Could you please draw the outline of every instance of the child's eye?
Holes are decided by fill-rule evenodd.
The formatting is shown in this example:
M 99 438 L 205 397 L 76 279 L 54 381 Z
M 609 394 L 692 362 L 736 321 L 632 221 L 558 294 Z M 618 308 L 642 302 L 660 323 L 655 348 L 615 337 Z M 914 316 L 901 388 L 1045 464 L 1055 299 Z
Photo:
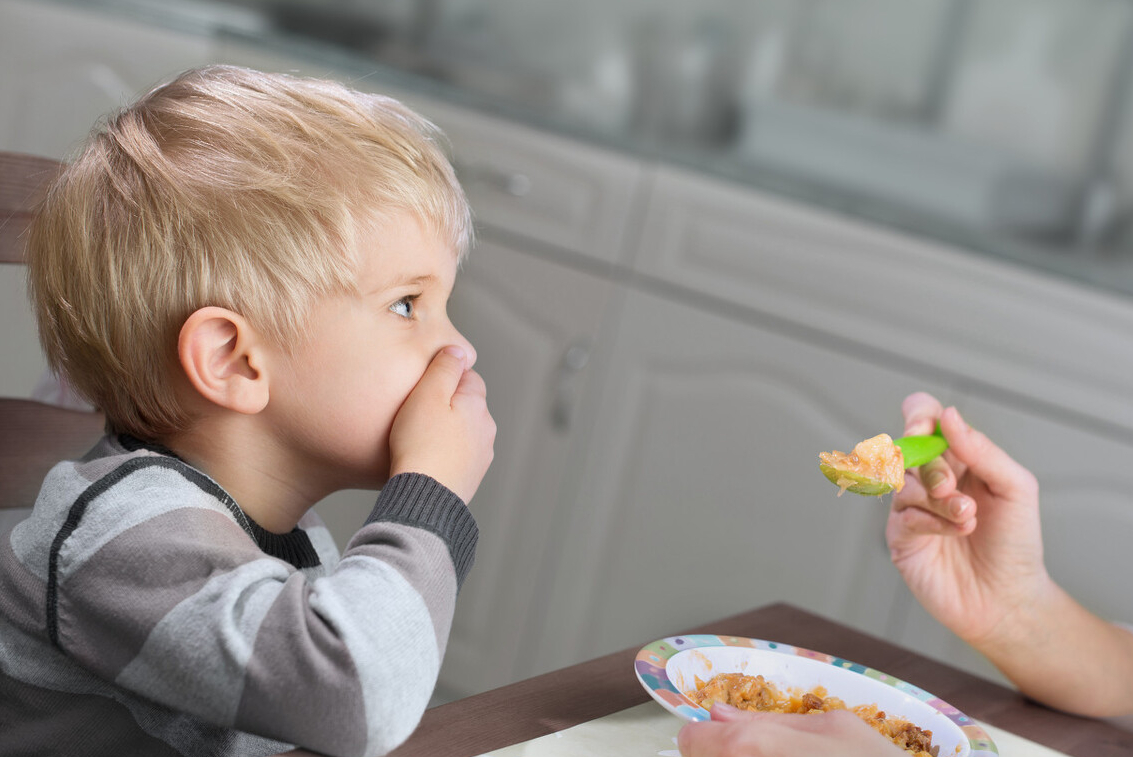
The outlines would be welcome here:
M 413 318 L 414 304 L 415 296 L 406 296 L 397 301 L 390 306 L 390 310 L 402 317 L 408 319 Z

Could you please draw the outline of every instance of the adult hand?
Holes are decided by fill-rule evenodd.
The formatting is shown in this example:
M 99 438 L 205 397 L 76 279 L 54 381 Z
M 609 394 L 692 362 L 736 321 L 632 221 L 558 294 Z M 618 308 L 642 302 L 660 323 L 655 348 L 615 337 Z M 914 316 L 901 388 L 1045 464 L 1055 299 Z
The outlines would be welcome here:
M 718 703 L 712 707 L 712 720 L 690 723 L 682 727 L 678 735 L 678 746 L 683 757 L 832 757 L 901 757 L 906 753 L 888 741 L 847 709 L 825 713 L 800 715 L 749 712 Z
M 950 448 L 943 456 L 907 474 L 905 487 L 894 496 L 886 532 L 893 562 L 916 597 L 931 614 L 965 640 L 979 647 L 994 629 L 1008 630 L 1009 626 L 1000 624 L 1049 588 L 1050 581 L 1043 564 L 1037 481 L 1033 474 L 1010 457 L 983 434 L 970 428 L 955 408 L 944 409 L 939 401 L 926 393 L 914 393 L 903 402 L 906 434 L 931 434 L 938 421 Z
M 460 347 L 450 346 L 438 352 L 394 419 L 390 434 L 391 476 L 406 472 L 427 473 L 468 503 L 476 491 L 493 458 L 496 425 L 487 408 L 485 383 L 480 375 L 466 366 L 467 357 Z

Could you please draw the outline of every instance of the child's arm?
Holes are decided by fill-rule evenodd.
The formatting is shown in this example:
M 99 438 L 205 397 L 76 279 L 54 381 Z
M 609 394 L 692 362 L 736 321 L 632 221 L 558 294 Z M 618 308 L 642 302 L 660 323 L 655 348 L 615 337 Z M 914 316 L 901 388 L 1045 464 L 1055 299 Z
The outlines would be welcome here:
M 265 554 L 231 515 L 218 488 L 191 479 L 196 472 L 171 458 L 107 485 L 100 495 L 97 517 L 81 520 L 60 551 L 56 601 L 59 647 L 98 675 L 146 698 L 221 726 L 246 731 L 332 755 L 377 755 L 391 750 L 411 734 L 430 700 L 447 642 L 457 591 L 472 563 L 478 530 L 462 496 L 471 497 L 490 461 L 495 428 L 486 410 L 482 381 L 455 354 L 439 354 L 398 417 L 402 436 L 422 446 L 406 457 L 408 470 L 388 480 L 369 519 L 349 543 L 337 567 L 321 577 Z M 433 472 L 461 491 L 461 496 L 431 476 Z
M 266 555 L 217 498 L 186 479 L 182 469 L 160 465 L 130 474 L 98 494 L 104 500 L 64 541 L 55 566 L 53 607 L 58 648 L 100 677 L 143 698 L 225 728 L 234 728 L 331 755 L 382 755 L 409 736 L 429 702 L 444 652 L 458 587 L 471 564 L 478 532 L 470 513 L 457 496 L 426 475 L 406 474 L 392 479 L 383 490 L 368 523 L 356 535 L 336 567 L 328 571 L 307 563 L 302 571 L 283 559 Z
M 930 433 L 938 419 L 951 448 L 944 456 L 909 476 L 904 489 L 894 497 L 887 532 L 892 559 L 915 596 L 932 615 L 996 664 L 1027 695 L 1061 709 L 1089 716 L 1109 716 L 1133 712 L 1133 634 L 1090 614 L 1053 582 L 1043 564 L 1037 483 L 1035 477 L 984 436 L 967 425 L 954 408 L 944 410 L 936 399 L 920 392 L 905 399 L 906 434 Z

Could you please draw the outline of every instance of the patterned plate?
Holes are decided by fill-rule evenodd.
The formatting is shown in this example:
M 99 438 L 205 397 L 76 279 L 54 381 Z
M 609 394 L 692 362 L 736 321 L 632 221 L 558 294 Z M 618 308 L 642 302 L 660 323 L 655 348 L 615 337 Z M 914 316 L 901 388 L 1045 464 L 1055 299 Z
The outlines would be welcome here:
M 933 733 L 933 744 L 940 746 L 939 757 L 991 757 L 999 752 L 987 733 L 968 716 L 928 692 L 874 669 L 829 655 L 785 644 L 749 638 L 700 634 L 663 638 L 642 648 L 635 659 L 635 673 L 646 691 L 666 709 L 687 720 L 708 720 L 710 714 L 686 696 L 684 692 L 696 690 L 698 678 L 702 682 L 719 673 L 740 673 L 762 675 L 785 691 L 796 689 L 804 691 L 823 685 L 829 694 L 841 698 L 847 705 L 874 704 L 891 715 L 902 717 Z

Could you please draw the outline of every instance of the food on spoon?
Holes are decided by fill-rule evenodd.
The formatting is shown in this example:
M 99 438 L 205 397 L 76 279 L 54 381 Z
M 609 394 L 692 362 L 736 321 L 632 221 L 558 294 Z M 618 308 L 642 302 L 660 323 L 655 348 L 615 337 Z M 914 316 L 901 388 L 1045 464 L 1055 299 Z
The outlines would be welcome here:
M 905 472 L 903 452 L 888 434 L 880 434 L 857 444 L 849 454 L 836 451 L 819 453 L 820 468 L 826 478 L 839 487 L 839 497 L 846 491 L 864 495 L 882 495 L 903 489 Z
M 696 691 L 688 692 L 687 696 L 699 705 L 707 709 L 717 702 L 723 702 L 739 709 L 766 712 L 807 714 L 827 712 L 838 709 L 850 710 L 874 729 L 914 757 L 938 757 L 939 746 L 932 746 L 932 731 L 921 728 L 902 718 L 888 715 L 874 704 L 868 704 L 849 707 L 838 697 L 830 696 L 822 686 L 806 692 L 795 690 L 785 693 L 761 675 L 753 676 L 737 673 L 721 673 L 706 682 L 696 679 Z

